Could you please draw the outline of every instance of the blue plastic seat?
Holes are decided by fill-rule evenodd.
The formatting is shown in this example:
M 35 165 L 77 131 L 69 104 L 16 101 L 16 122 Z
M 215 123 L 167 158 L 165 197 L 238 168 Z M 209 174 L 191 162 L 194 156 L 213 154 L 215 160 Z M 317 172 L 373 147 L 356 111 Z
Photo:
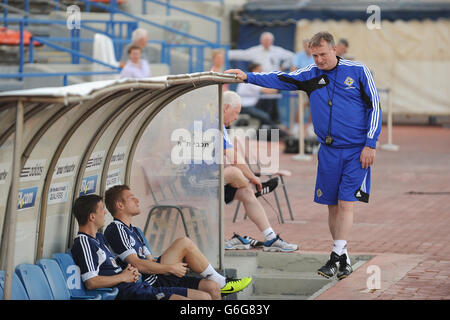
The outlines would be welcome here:
M 91 296 L 87 295 L 78 297 L 79 296 L 72 296 L 67 286 L 66 280 L 56 260 L 52 259 L 40 259 L 36 264 L 41 268 L 45 275 L 55 300 L 85 299 L 100 300 L 102 296 L 99 294 Z
M 96 296 L 100 294 L 103 300 L 114 300 L 118 293 L 118 288 L 102 288 L 94 290 L 86 290 L 83 283 L 82 284 L 80 269 L 75 263 L 71 254 L 69 253 L 56 253 L 52 255 L 52 256 L 57 262 L 64 276 L 69 291 L 72 298 L 77 298 L 85 296 L 89 296 L 91 297 Z
M 25 289 L 17 274 L 13 273 L 12 285 L 11 296 L 11 300 L 29 300 L 29 298 Z M 2 300 L 4 295 L 4 289 L 5 273 L 4 271 L 0 271 L 0 300 Z
M 15 271 L 22 283 L 27 293 L 30 300 L 53 300 L 54 298 L 49 285 L 45 276 L 42 270 L 39 266 L 32 264 L 20 264 L 16 267 Z

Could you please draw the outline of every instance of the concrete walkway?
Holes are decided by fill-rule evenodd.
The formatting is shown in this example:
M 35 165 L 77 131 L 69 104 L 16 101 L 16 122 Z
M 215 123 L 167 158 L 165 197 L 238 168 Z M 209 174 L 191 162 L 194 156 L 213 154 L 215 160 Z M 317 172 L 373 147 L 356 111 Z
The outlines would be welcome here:
M 450 299 L 450 129 L 439 127 L 405 126 L 396 126 L 393 131 L 394 143 L 401 147 L 398 152 L 385 151 L 378 148 L 374 165 L 372 169 L 372 184 L 369 204 L 358 203 L 355 207 L 354 224 L 348 244 L 349 255 L 364 254 L 375 256 L 350 276 L 319 295 L 316 299 Z M 317 158 L 304 162 L 294 161 L 291 154 L 280 153 L 280 168 L 292 171 L 293 176 L 286 179 L 287 186 L 293 210 L 294 221 L 290 221 L 284 197 L 281 201 L 285 220 L 285 224 L 279 224 L 275 212 L 263 201 L 265 209 L 273 228 L 286 241 L 299 244 L 301 250 L 295 254 L 318 253 L 329 253 L 332 249 L 332 242 L 327 223 L 327 207 L 313 203 L 313 197 Z M 248 234 L 262 241 L 262 236 L 254 224 L 249 220 L 243 220 L 244 212 L 241 207 L 236 224 L 232 222 L 236 201 L 226 207 L 226 221 L 225 232 L 227 240 L 236 232 L 243 236 Z M 379 143 L 386 143 L 386 130 L 384 126 Z M 276 207 L 272 194 L 265 197 Z

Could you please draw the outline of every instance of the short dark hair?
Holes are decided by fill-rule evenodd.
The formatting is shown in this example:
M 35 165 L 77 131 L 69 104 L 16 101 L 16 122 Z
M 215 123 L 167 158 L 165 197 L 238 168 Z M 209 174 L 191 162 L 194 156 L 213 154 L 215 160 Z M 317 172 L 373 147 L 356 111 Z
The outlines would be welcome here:
M 132 50 L 136 50 L 136 49 L 142 52 L 142 48 L 136 45 L 131 45 L 128 49 L 127 53 L 130 54 Z
M 262 65 L 258 63 L 251 63 L 248 67 L 249 72 L 252 72 L 258 67 Z
M 122 199 L 122 192 L 125 190 L 130 190 L 129 186 L 127 185 L 115 185 L 107 190 L 105 193 L 105 205 L 108 210 L 113 217 L 116 213 L 116 209 L 115 205 L 117 201 L 121 201 Z
M 338 44 L 341 43 L 347 47 L 349 47 L 349 43 L 347 39 L 343 38 L 341 38 L 338 42 Z
M 315 34 L 310 40 L 309 43 L 309 47 L 316 47 L 321 46 L 321 41 L 324 40 L 332 47 L 335 45 L 334 39 L 332 35 L 328 32 L 324 31 L 325 32 L 320 32 Z
M 87 195 L 81 196 L 75 200 L 73 207 L 73 213 L 79 225 L 82 226 L 86 225 L 88 221 L 89 215 L 96 212 L 99 201 L 100 202 L 104 200 L 101 196 L 94 194 Z

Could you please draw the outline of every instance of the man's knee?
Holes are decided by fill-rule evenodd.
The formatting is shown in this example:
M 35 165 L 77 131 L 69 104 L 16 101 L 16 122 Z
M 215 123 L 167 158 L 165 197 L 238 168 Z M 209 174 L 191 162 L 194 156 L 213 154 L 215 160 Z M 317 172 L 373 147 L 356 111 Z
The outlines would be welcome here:
M 239 168 L 231 166 L 230 166 L 226 168 L 225 167 L 224 176 L 225 184 L 230 184 L 235 187 L 239 187 L 244 186 L 248 183 L 248 179 L 247 179 Z
M 349 201 L 345 201 L 339 200 L 338 203 L 339 212 L 349 212 L 353 210 L 354 202 Z
M 194 243 L 190 238 L 186 237 L 179 237 L 181 238 L 177 238 L 174 242 L 177 246 L 181 246 L 182 248 L 187 249 L 191 248 L 196 245 Z
M 208 292 L 211 296 L 212 297 L 220 296 L 221 291 L 219 290 L 221 289 L 218 283 L 214 281 L 204 279 L 202 282 L 202 291 Z
M 247 187 L 241 188 L 236 192 L 236 194 L 235 198 L 243 202 L 248 201 L 253 201 L 257 200 L 255 195 L 254 192 L 250 186 L 249 184 Z

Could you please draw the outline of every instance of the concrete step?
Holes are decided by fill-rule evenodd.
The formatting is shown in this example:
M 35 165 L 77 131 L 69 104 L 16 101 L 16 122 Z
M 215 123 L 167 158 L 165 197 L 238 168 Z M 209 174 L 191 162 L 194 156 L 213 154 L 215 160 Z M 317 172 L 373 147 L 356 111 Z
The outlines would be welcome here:
M 239 300 L 300 300 L 313 299 L 317 296 L 331 287 L 339 281 L 335 277 L 327 279 L 317 274 L 317 269 L 321 267 L 329 258 L 329 254 L 291 253 L 271 253 L 259 251 L 227 251 L 225 255 L 225 263 L 227 267 L 232 267 L 238 269 L 238 277 L 252 276 L 253 280 L 251 285 L 237 295 Z M 367 255 L 360 255 L 356 256 L 352 256 L 352 264 L 354 271 L 366 261 L 370 260 L 371 256 Z
M 306 275 L 295 273 L 274 273 L 268 272 L 263 274 L 259 273 L 253 276 L 253 293 L 256 295 L 299 295 L 310 296 L 323 287 L 332 281 L 321 277 L 318 275 L 315 276 L 311 274 Z

